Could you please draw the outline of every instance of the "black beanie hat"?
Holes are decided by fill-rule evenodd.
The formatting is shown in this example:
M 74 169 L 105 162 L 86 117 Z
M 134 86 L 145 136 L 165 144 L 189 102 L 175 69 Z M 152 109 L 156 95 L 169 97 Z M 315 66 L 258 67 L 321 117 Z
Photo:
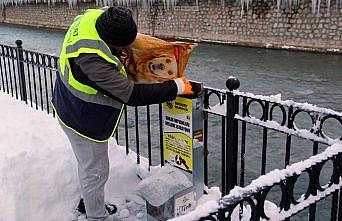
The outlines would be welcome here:
M 132 11 L 130 9 L 122 7 L 109 7 L 104 13 L 100 15 L 96 22 L 96 29 L 101 39 L 107 43 L 111 45 L 118 46 L 125 46 L 131 44 L 135 40 L 137 33 L 137 27 L 132 15 Z

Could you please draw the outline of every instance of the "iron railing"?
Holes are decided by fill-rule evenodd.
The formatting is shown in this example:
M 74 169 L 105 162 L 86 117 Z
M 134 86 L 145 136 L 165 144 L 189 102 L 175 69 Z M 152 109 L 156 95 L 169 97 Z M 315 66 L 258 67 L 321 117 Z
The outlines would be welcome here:
M 24 101 L 32 107 L 46 111 L 54 114 L 50 102 L 51 97 L 57 69 L 58 57 L 22 49 L 22 40 L 17 40 L 16 43 L 17 47 L 8 46 L 0 44 L 0 74 L 1 80 L 0 89 L 4 92 L 10 94 L 17 99 Z
M 280 199 L 277 206 L 279 210 L 277 218 L 281 217 L 286 220 L 308 207 L 309 207 L 308 215 L 303 215 L 299 220 L 307 216 L 310 221 L 323 219 L 322 215 L 316 219 L 316 202 L 332 194 L 330 216 L 331 220 L 342 220 L 341 190 L 342 184 L 342 177 L 341 168 L 342 160 L 341 156 L 342 148 L 336 149 L 339 151 L 326 158 L 325 147 L 338 143 L 342 145 L 342 113 L 325 108 L 321 108 L 305 103 L 296 103 L 290 100 L 284 101 L 278 96 L 263 96 L 240 92 L 236 90 L 239 86 L 237 78 L 229 78 L 226 83 L 229 91 L 206 88 L 205 109 L 206 113 L 218 114 L 224 117 L 222 121 L 225 126 L 226 135 L 222 142 L 222 180 L 221 191 L 224 196 L 219 202 L 220 209 L 206 217 L 203 217 L 199 220 L 241 220 L 244 207 L 243 203 L 247 202 L 251 209 L 250 220 L 269 219 L 264 208 L 266 197 L 277 198 L 269 191 L 279 185 Z M 267 152 L 270 135 L 282 133 L 285 141 L 282 167 L 301 168 L 290 175 L 287 168 L 282 171 L 284 175 L 274 181 L 274 173 L 253 180 L 254 184 L 241 189 L 245 184 L 246 161 L 245 156 L 250 146 L 246 145 L 247 127 L 255 126 L 261 128 L 262 132 L 261 145 L 261 153 L 260 175 L 266 175 L 266 168 L 269 163 L 267 159 Z M 293 139 L 297 137 L 307 141 L 305 153 L 311 149 L 312 156 L 322 152 L 318 161 L 307 160 L 312 164 L 307 163 L 302 165 L 290 165 Z M 304 171 L 309 175 L 305 180 L 305 187 L 299 188 L 294 188 L 304 183 L 296 181 Z M 211 96 L 218 97 L 219 104 L 211 108 L 208 103 Z M 255 181 L 261 178 L 262 180 L 266 179 L 271 183 L 255 186 Z M 240 208 L 240 217 L 231 217 L 236 207 Z M 336 122 L 334 132 L 328 131 L 331 121 Z M 304 192 L 299 199 L 295 199 L 296 192 Z M 322 176 L 327 177 L 326 185 L 321 184 Z M 239 186 L 238 191 L 232 190 L 235 186 Z M 278 147 L 281 139 L 276 139 Z M 340 199 L 338 204 L 338 195 L 340 191 Z M 328 160 L 333 165 L 327 165 Z M 303 119 L 307 115 L 307 122 Z M 292 208 L 301 208 L 296 211 Z M 322 172 L 324 166 L 326 171 Z M 241 136 L 237 135 L 241 131 Z
M 282 170 L 275 170 L 255 180 L 248 186 L 244 188 L 237 188 L 232 190 L 229 194 L 218 201 L 219 209 L 205 217 L 200 218 L 199 221 L 212 220 L 239 220 L 243 218 L 249 217 L 249 220 L 289 220 L 289 218 L 306 208 L 310 207 L 308 220 L 315 220 L 315 214 L 313 210 L 315 203 L 333 193 L 331 212 L 330 210 L 330 220 L 341 220 L 341 197 L 338 204 L 338 192 L 342 185 L 342 145 L 330 147 L 325 151 L 306 160 L 292 165 Z M 281 196 L 278 208 L 273 206 L 273 211 L 265 210 L 265 204 L 270 203 L 266 199 L 271 190 L 276 187 L 280 187 L 281 191 Z M 298 179 L 303 173 L 307 173 L 309 177 L 309 184 L 303 194 L 298 198 L 294 198 L 294 190 Z M 323 185 L 319 179 L 323 168 L 329 161 L 333 162 L 333 166 L 330 171 L 331 175 L 327 184 Z M 246 214 L 243 210 L 248 211 Z M 235 210 L 239 212 L 234 213 Z
M 240 84 L 236 78 L 229 78 L 226 83 L 228 90 L 204 87 L 204 102 L 205 106 L 203 123 L 204 127 L 204 171 L 205 184 L 209 186 L 220 185 L 222 194 L 226 195 L 236 186 L 248 188 L 248 184 L 253 180 L 276 168 L 284 168 L 294 162 L 306 159 L 323 151 L 329 146 L 341 140 L 342 113 L 323 108 L 318 108 L 312 105 L 297 103 L 290 101 L 283 101 L 277 96 L 259 96 L 248 93 L 242 93 L 237 90 Z M 50 105 L 50 101 L 57 69 L 58 57 L 22 49 L 22 42 L 18 39 L 16 47 L 0 44 L 0 90 L 22 100 L 32 107 L 56 116 Z M 334 174 L 329 179 L 328 185 L 336 184 L 337 180 L 341 175 L 341 156 L 339 152 L 335 155 L 326 159 L 322 163 L 314 164 L 299 173 L 286 176 L 285 178 L 266 186 L 262 186 L 254 191 L 242 191 L 242 197 L 232 199 L 229 195 L 221 200 L 221 209 L 201 220 L 229 220 L 229 214 L 238 204 L 243 209 L 243 202 L 248 201 L 252 210 L 252 219 L 256 220 L 264 216 L 263 207 L 266 197 L 271 195 L 270 190 L 276 186 L 280 186 L 281 200 L 279 207 L 287 210 L 298 202 L 294 200 L 295 189 L 292 188 L 298 177 L 303 171 L 309 173 L 309 178 L 303 181 L 309 188 L 305 191 L 313 195 L 322 189 L 317 180 L 322 176 L 321 167 L 327 167 Z M 143 107 L 126 107 L 115 137 L 119 144 L 125 145 L 127 154 L 131 149 L 137 153 L 137 163 L 141 163 L 141 156 L 148 159 L 148 166 L 164 165 L 163 142 L 162 133 L 163 117 L 162 106 L 157 104 Z M 330 211 L 331 220 L 342 220 L 341 189 L 337 188 L 323 197 L 333 194 Z M 316 201 L 311 201 L 309 212 L 309 220 L 316 220 Z M 332 136 L 325 131 L 326 125 L 335 122 Z M 272 150 L 272 146 L 277 145 L 277 154 L 273 154 L 271 161 L 268 152 Z M 306 140 L 306 144 L 298 144 L 299 140 Z M 326 166 L 325 162 L 332 162 L 333 166 Z M 279 164 L 273 169 L 276 160 Z M 283 134 L 283 142 L 279 134 Z M 307 116 L 308 122 L 303 122 Z M 302 129 L 301 124 L 307 127 Z M 256 149 L 259 144 L 260 150 Z

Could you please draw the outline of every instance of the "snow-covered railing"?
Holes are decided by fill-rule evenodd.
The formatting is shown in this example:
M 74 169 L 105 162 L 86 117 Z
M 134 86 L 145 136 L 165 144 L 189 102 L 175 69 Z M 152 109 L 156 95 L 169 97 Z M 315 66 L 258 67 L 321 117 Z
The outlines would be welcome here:
M 293 137 L 297 137 L 307 141 L 310 147 L 302 147 L 302 151 L 306 153 L 310 152 L 314 155 L 323 150 L 324 145 L 332 145 L 338 143 L 342 143 L 342 113 L 325 108 L 321 108 L 307 103 L 298 103 L 291 100 L 282 100 L 280 95 L 269 96 L 255 95 L 238 91 L 239 81 L 234 78 L 229 78 L 226 84 L 228 90 L 217 89 L 207 87 L 205 93 L 205 113 L 217 115 L 222 117 L 222 125 L 225 138 L 222 142 L 222 168 L 221 190 L 224 196 L 236 185 L 244 186 L 245 180 L 245 157 L 247 146 L 246 137 L 248 132 L 247 125 L 254 125 L 262 129 L 261 171 L 260 176 L 266 173 L 268 145 L 272 131 L 279 132 L 285 134 L 285 144 L 282 149 L 280 141 L 277 145 L 279 150 L 284 149 L 284 167 L 288 166 L 290 162 L 293 149 Z M 314 216 L 316 211 L 310 210 L 309 216 Z M 240 168 L 237 167 L 239 159 L 240 161 Z M 241 128 L 241 134 L 239 137 L 239 131 Z M 328 128 L 328 132 L 324 131 Z
M 243 98 L 243 102 L 242 107 L 243 111 L 241 115 L 237 114 L 235 115 L 235 119 L 281 132 L 287 134 L 310 140 L 329 145 L 342 140 L 342 134 L 338 137 L 332 137 L 326 134 L 324 130 L 324 127 L 327 121 L 336 120 L 342 126 L 342 113 L 330 109 L 318 107 L 308 103 L 298 103 L 291 100 L 281 100 L 281 94 L 271 96 L 255 95 L 251 93 L 245 93 L 237 90 L 232 92 L 236 96 Z M 225 116 L 227 104 L 225 98 L 225 91 L 211 89 L 211 93 L 215 92 L 221 101 L 213 107 L 208 106 L 206 110 L 211 113 Z M 308 115 L 311 120 L 311 126 L 307 129 L 300 128 L 295 124 L 299 117 L 303 113 Z M 258 105 L 262 110 L 262 115 L 258 117 L 252 115 L 250 110 L 253 104 Z M 281 115 L 280 120 L 274 119 L 276 114 Z
M 333 205 L 331 215 L 331 220 L 337 220 L 337 211 L 338 191 L 342 186 L 342 143 L 336 143 L 326 149 L 323 153 L 313 156 L 308 159 L 291 165 L 281 170 L 276 169 L 256 179 L 249 185 L 243 188 L 237 186 L 230 191 L 228 195 L 223 197 L 217 202 L 216 211 L 211 213 L 209 210 L 207 215 L 203 215 L 203 211 L 194 211 L 184 216 L 175 219 L 172 221 L 193 221 L 198 220 L 202 221 L 211 220 L 258 220 L 262 219 L 271 220 L 284 220 L 290 217 L 322 199 L 333 194 Z M 306 172 L 309 177 L 309 184 L 303 195 L 296 199 L 294 195 L 296 184 L 300 176 Z M 323 185 L 319 180 L 324 165 L 330 161 L 334 164 L 331 170 L 331 175 L 328 183 Z M 280 187 L 281 191 L 281 199 L 278 203 L 267 201 L 266 199 L 271 190 L 276 187 Z M 342 218 L 340 213 L 339 220 Z M 210 207 L 215 207 L 211 204 Z

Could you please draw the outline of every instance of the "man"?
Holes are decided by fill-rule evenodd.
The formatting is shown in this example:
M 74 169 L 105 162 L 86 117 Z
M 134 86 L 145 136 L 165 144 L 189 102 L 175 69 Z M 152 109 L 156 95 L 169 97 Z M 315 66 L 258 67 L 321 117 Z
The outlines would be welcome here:
M 125 104 L 136 106 L 165 102 L 175 99 L 178 94 L 192 94 L 191 87 L 186 78 L 180 78 L 159 84 L 135 84 L 126 77 L 125 69 L 119 58 L 123 56 L 122 51 L 128 48 L 135 39 L 137 34 L 137 28 L 130 10 L 122 7 L 112 7 L 105 9 L 95 9 L 89 10 L 83 15 L 77 16 L 66 34 L 60 56 L 59 71 L 56 81 L 52 103 L 62 127 L 69 139 L 78 162 L 78 175 L 80 180 L 81 192 L 84 202 L 88 221 L 110 221 L 114 219 L 108 215 L 116 210 L 107 212 L 104 201 L 104 186 L 108 178 L 109 169 L 108 152 L 108 139 L 113 135 L 118 124 Z

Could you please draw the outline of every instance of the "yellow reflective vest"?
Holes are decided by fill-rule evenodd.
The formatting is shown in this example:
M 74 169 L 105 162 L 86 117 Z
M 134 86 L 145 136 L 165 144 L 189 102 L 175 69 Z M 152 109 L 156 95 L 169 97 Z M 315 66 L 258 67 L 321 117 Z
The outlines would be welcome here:
M 91 86 L 83 84 L 75 79 L 71 70 L 69 58 L 77 58 L 80 54 L 87 53 L 97 54 L 108 62 L 114 64 L 116 68 L 120 71 L 123 76 L 127 77 L 124 67 L 118 59 L 112 54 L 110 49 L 106 43 L 100 38 L 95 27 L 96 21 L 104 11 L 103 9 L 88 9 L 85 14 L 77 16 L 66 34 L 63 44 L 59 62 L 59 72 L 57 76 L 52 103 L 59 120 L 67 127 L 73 130 L 81 136 L 96 142 L 105 142 L 113 135 L 120 119 L 124 106 L 122 103 L 118 108 L 118 102 L 100 92 Z

